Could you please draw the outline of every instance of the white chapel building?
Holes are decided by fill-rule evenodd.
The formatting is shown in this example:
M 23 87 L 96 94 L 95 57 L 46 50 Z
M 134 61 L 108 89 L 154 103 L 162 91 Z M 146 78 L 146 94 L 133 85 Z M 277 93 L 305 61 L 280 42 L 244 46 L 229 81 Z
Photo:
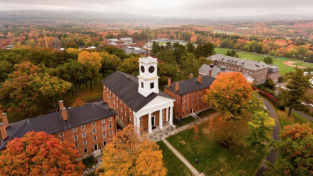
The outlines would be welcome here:
M 131 124 L 139 129 L 147 131 L 148 133 L 152 133 L 152 129 L 158 128 L 161 129 L 166 125 L 173 126 L 173 108 L 175 99 L 174 99 L 163 92 L 159 90 L 159 78 L 157 74 L 157 59 L 149 56 L 147 57 L 143 57 L 139 59 L 139 76 L 135 77 L 131 75 L 118 71 L 115 72 L 101 81 L 103 85 L 103 97 L 104 103 L 113 104 L 113 109 L 118 113 L 117 118 L 117 123 L 122 127 Z

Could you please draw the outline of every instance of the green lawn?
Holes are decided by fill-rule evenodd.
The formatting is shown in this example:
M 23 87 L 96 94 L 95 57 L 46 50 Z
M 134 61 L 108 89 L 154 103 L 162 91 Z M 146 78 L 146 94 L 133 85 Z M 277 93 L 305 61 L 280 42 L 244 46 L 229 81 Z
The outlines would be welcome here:
M 290 125 L 297 123 L 303 124 L 304 123 L 311 123 L 313 122 L 309 120 L 301 115 L 294 112 L 292 112 L 291 117 L 288 117 L 287 115 L 288 111 L 287 107 L 285 111 L 281 111 L 276 108 L 275 109 L 276 113 L 279 120 L 280 125 L 282 130 L 283 130 L 285 126 Z
M 216 110 L 211 108 L 211 109 L 206 110 L 199 113 L 198 116 L 201 118 L 203 118 L 211 115 L 217 112 Z
M 313 64 L 311 63 L 307 63 L 292 59 L 282 59 L 281 57 L 277 57 L 277 58 L 272 57 L 273 59 L 273 64 L 278 66 L 280 74 L 283 75 L 291 71 L 294 71 L 294 68 L 283 64 L 284 61 L 293 61 L 298 62 L 293 65 L 295 65 L 307 67 L 313 67 Z M 262 54 L 254 54 L 251 52 L 245 52 L 243 51 L 238 53 L 239 57 L 243 59 L 258 61 L 263 61 L 264 57 L 264 55 Z M 229 50 L 230 49 L 220 48 L 215 48 L 216 55 L 217 54 L 226 54 L 227 50 Z
M 195 118 L 191 116 L 189 116 L 185 118 L 180 121 L 183 125 L 186 125 L 190 123 L 195 121 Z
M 162 151 L 163 155 L 163 159 L 164 165 L 167 169 L 167 175 L 170 176 L 191 176 L 192 174 L 191 172 L 185 165 L 182 161 L 178 159 L 176 155 L 166 146 L 164 142 L 161 141 L 157 142 L 157 143 Z
M 177 134 L 167 138 L 168 141 L 200 172 L 202 172 L 207 175 L 239 175 L 243 170 L 246 175 L 254 175 L 265 155 L 255 154 L 255 158 L 251 158 L 251 153 L 245 149 L 246 142 L 244 137 L 248 135 L 248 123 L 251 119 L 251 113 L 245 113 L 240 120 L 230 123 L 225 123 L 219 120 L 219 117 L 213 118 L 213 121 L 207 121 L 199 125 L 198 124 L 199 133 L 195 137 L 194 128 L 187 129 Z M 226 136 L 230 137 L 232 142 L 230 149 L 223 146 L 220 141 Z M 195 159 L 199 159 L 199 164 L 195 164 Z M 252 114 L 255 111 L 251 110 Z
M 82 162 L 85 166 L 85 170 L 87 168 L 89 168 L 97 164 L 96 160 L 92 157 L 94 156 L 90 156 L 90 157 L 83 159 Z

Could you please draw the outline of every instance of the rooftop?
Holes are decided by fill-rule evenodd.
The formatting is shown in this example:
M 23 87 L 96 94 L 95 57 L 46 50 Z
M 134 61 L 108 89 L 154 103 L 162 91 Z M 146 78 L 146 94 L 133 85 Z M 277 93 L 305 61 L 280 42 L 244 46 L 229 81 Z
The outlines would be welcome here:
M 74 108 L 67 109 L 68 120 L 64 121 L 62 116 L 62 112 L 60 111 L 55 112 L 35 117 L 12 123 L 9 124 L 11 125 L 7 128 L 7 132 L 8 138 L 1 141 L 0 145 L 0 149 L 4 149 L 7 145 L 7 141 L 13 140 L 15 137 L 20 138 L 24 136 L 28 132 L 34 131 L 36 132 L 43 131 L 48 134 L 52 134 L 67 130 L 76 127 L 93 122 L 98 120 L 117 115 L 117 113 L 113 110 L 108 109 L 108 105 L 102 102 L 100 103 L 86 104 L 82 106 Z

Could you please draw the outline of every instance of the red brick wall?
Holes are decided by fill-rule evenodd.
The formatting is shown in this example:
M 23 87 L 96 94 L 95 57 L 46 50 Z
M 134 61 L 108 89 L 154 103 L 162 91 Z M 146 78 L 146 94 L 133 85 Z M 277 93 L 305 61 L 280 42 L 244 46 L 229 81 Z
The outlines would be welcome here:
M 84 124 L 85 128 L 83 131 L 82 128 L 83 125 L 76 127 L 77 132 L 73 132 L 74 127 L 68 130 L 64 131 L 63 132 L 64 136 L 62 137 L 59 136 L 60 132 L 58 133 L 53 134 L 55 138 L 59 139 L 59 140 L 63 139 L 68 142 L 75 144 L 76 142 L 79 145 L 77 149 L 79 152 L 79 156 L 82 157 L 92 153 L 94 150 L 94 145 L 98 143 L 98 150 L 99 148 L 103 149 L 104 147 L 104 141 L 106 141 L 108 145 L 111 141 L 112 138 L 113 140 L 113 136 L 116 132 L 116 129 L 115 116 L 112 116 L 112 120 L 110 121 L 109 122 L 109 117 L 104 119 L 104 123 L 102 123 L 102 120 L 95 121 L 95 126 L 92 126 L 92 123 Z M 86 137 L 82 138 L 82 134 L 84 132 L 86 133 Z M 87 141 L 87 145 L 83 146 L 83 142 L 85 140 Z M 78 138 L 75 142 L 74 138 L 74 135 L 77 135 Z M 97 141 L 93 141 L 94 136 L 98 137 L 97 138 Z M 93 133 L 93 129 L 96 129 L 96 133 L 94 135 Z M 103 138 L 103 133 L 105 133 L 107 138 Z M 105 126 L 105 130 L 103 131 L 101 126 Z M 85 148 L 87 149 L 87 153 L 83 153 Z M 113 131 L 113 135 L 111 136 L 110 135 L 110 131 Z M 111 122 L 112 128 L 109 127 Z

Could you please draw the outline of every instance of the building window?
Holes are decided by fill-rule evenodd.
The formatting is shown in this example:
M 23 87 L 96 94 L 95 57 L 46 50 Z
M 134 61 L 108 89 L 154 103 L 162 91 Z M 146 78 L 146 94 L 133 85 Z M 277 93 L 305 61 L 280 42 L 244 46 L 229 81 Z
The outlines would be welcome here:
M 142 81 L 141 83 L 141 87 L 144 88 L 144 85 Z
M 106 133 L 103 133 L 103 138 L 106 138 Z
M 79 144 L 77 143 L 75 143 L 75 148 L 76 150 L 79 146 Z
M 86 132 L 83 132 L 82 134 L 82 138 L 85 138 L 86 136 Z
M 85 148 L 84 151 L 84 153 L 87 153 L 87 148 Z
M 109 121 L 112 121 L 112 117 L 109 117 Z
M 76 135 L 74 135 L 74 141 L 78 140 L 78 136 Z
M 86 146 L 87 145 L 87 141 L 85 139 L 83 142 L 83 146 Z
M 63 137 L 64 135 L 63 131 L 62 133 L 61 131 L 59 134 L 59 137 Z
M 73 128 L 73 133 L 76 133 L 77 132 L 77 128 Z
M 65 139 L 61 139 L 60 142 L 63 142 L 64 140 Z
M 142 121 L 142 117 L 139 117 L 139 120 Z
M 102 126 L 102 131 L 105 131 L 106 127 L 105 129 L 105 126 Z
M 93 127 L 97 125 L 96 124 L 94 121 L 92 124 Z
M 185 108 L 185 106 L 183 106 L 183 111 Z
M 112 123 L 110 123 L 109 126 L 109 128 L 112 128 Z
M 103 145 L 106 146 L 106 141 L 103 141 Z
M 94 129 L 92 130 L 93 134 L 96 134 L 96 129 Z
M 187 109 L 186 114 L 188 114 L 188 110 Z
M 154 83 L 150 83 L 150 89 L 153 89 L 154 87 Z
M 111 137 L 113 135 L 113 131 L 111 129 L 110 134 Z
M 105 119 L 102 119 L 102 123 L 105 123 Z
M 97 137 L 95 135 L 93 138 L 94 143 L 96 140 L 97 142 Z
M 182 114 L 184 115 L 184 111 Z
M 85 129 L 85 125 L 83 125 L 82 127 L 81 125 L 81 130 L 84 130 Z

